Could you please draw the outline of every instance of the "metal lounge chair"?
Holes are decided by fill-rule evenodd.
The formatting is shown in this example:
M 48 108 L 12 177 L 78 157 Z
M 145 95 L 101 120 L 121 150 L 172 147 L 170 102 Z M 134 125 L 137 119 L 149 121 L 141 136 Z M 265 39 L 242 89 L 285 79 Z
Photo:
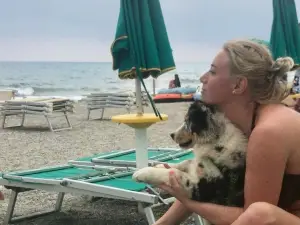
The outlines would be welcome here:
M 1 110 L 4 117 L 3 119 L 2 128 L 7 128 L 5 126 L 6 118 L 10 116 L 17 115 L 21 115 L 22 117 L 21 124 L 18 126 L 10 126 L 13 127 L 22 127 L 24 124 L 26 114 L 27 115 L 41 115 L 45 117 L 49 127 L 50 131 L 58 131 L 68 129 L 73 129 L 67 115 L 68 112 L 73 112 L 74 105 L 72 101 L 68 99 L 62 98 L 27 98 L 19 100 L 16 99 L 12 100 L 8 100 L 3 103 Z M 68 125 L 66 128 L 62 128 L 54 129 L 50 120 L 50 118 L 57 117 L 60 116 L 64 116 Z
M 123 93 L 92 93 L 88 95 L 85 101 L 86 101 L 87 105 L 87 118 L 89 121 L 90 117 L 91 111 L 96 110 L 101 110 L 101 117 L 98 119 L 104 119 L 104 110 L 107 108 L 122 108 L 126 109 L 127 113 L 130 113 L 132 108 L 134 108 L 136 103 L 135 93 L 131 92 L 127 93 L 125 92 L 121 92 Z M 145 93 L 144 94 L 143 92 L 142 97 L 143 98 L 142 103 L 144 106 L 148 106 L 148 99 Z
M 138 202 L 139 208 L 145 213 L 148 223 L 152 224 L 156 221 L 151 208 L 164 204 L 171 204 L 175 199 L 171 197 L 165 198 L 161 196 L 150 186 L 146 184 L 134 182 L 131 177 L 135 169 L 135 149 L 122 151 L 115 151 L 108 153 L 101 154 L 70 161 L 66 165 L 23 171 L 4 173 L 0 179 L 0 184 L 12 190 L 12 191 L 6 215 L 3 224 L 6 225 L 10 223 L 38 216 L 60 211 L 65 193 L 79 194 L 125 200 Z M 56 204 L 53 210 L 46 212 L 41 212 L 30 215 L 18 217 L 13 217 L 13 214 L 18 194 L 22 192 L 32 190 L 41 190 L 58 193 Z M 158 149 L 150 148 L 148 150 L 149 163 L 153 165 L 160 162 L 173 163 L 192 158 L 194 154 L 190 151 L 186 151 L 163 148 Z M 200 217 L 196 216 L 196 225 L 204 224 Z

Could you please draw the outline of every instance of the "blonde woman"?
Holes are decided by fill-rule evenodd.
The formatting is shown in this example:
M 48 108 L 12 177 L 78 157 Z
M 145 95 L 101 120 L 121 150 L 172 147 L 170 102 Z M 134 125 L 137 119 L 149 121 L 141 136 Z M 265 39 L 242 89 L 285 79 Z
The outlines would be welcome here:
M 160 186 L 178 199 L 167 212 L 154 224 L 159 225 L 172 225 L 179 224 L 183 221 L 193 212 L 203 217 L 211 223 L 217 225 L 273 225 L 300 224 L 300 114 L 280 103 L 288 94 L 286 72 L 292 68 L 295 62 L 290 58 L 280 58 L 274 61 L 268 49 L 262 45 L 246 40 L 234 40 L 226 42 L 211 64 L 210 70 L 201 77 L 202 89 L 202 98 L 205 102 L 218 105 L 220 110 L 224 112 L 229 119 L 249 137 L 249 143 L 247 151 L 247 157 L 245 187 L 245 204 L 243 208 L 232 207 L 193 201 L 186 197 L 173 174 L 170 174 L 170 186 L 164 185 Z

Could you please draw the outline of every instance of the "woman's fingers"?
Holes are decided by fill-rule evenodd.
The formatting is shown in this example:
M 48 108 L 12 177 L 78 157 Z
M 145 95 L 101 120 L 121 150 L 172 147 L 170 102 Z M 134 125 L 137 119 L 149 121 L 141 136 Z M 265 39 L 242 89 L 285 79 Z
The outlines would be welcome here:
M 169 182 L 171 187 L 175 188 L 179 188 L 180 186 L 174 171 L 172 170 L 170 170 L 169 175 Z

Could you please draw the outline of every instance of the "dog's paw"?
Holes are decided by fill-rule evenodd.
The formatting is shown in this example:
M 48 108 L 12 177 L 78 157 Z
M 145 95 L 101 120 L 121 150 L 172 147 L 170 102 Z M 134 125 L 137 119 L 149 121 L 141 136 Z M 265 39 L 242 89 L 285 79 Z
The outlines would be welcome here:
M 145 168 L 140 169 L 134 173 L 132 177 L 133 179 L 134 180 L 138 182 L 146 182 L 150 180 L 151 180 L 151 175 L 153 172 L 153 168 L 149 167 L 145 167 Z
M 162 183 L 158 168 L 149 167 L 145 167 L 135 172 L 132 177 L 134 181 L 141 182 L 152 184 L 157 184 L 155 185 Z

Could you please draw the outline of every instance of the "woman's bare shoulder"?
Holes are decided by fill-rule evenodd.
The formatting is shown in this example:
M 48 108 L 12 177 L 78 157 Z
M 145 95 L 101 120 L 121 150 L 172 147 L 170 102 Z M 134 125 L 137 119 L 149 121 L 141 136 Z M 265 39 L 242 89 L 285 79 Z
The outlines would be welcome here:
M 292 109 L 283 105 L 271 105 L 269 106 L 265 106 L 260 112 L 260 113 L 257 125 L 261 128 L 267 128 L 278 129 L 282 131 L 282 129 L 288 129 L 296 126 L 300 128 L 300 115 L 299 113 Z
M 286 148 L 291 149 L 297 143 L 300 136 L 300 114 L 292 109 L 289 108 L 282 105 L 270 105 L 272 106 L 267 106 L 261 110 L 258 120 L 257 125 L 254 130 L 250 138 L 250 141 L 256 141 L 257 138 L 263 137 L 265 141 L 279 142 L 280 141 Z

